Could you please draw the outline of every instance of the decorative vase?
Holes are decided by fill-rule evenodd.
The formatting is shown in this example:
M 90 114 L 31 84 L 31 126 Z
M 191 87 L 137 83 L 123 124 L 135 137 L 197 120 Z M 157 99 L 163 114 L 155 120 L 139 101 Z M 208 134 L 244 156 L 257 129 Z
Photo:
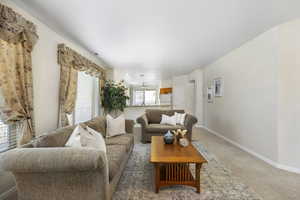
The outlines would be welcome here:
M 174 140 L 174 136 L 169 130 L 164 136 L 164 140 L 165 144 L 173 144 Z
M 188 139 L 184 138 L 182 138 L 179 140 L 179 144 L 183 147 L 187 147 L 189 144 L 189 143 Z
M 183 138 L 181 134 L 177 135 L 176 138 L 177 142 L 179 142 L 181 138 L 182 139 Z

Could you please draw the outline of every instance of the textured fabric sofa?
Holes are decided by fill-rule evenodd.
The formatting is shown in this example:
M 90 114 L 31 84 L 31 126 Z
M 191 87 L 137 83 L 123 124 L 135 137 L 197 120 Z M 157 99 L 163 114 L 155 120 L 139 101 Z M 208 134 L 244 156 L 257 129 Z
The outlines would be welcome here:
M 6 152 L 3 156 L 3 166 L 4 170 L 10 171 L 14 174 L 16 181 L 19 200 L 78 200 L 82 199 L 89 200 L 100 200 L 111 199 L 123 171 L 134 146 L 133 129 L 134 122 L 131 120 L 126 120 L 126 130 L 127 134 L 106 139 L 107 155 L 107 160 L 104 154 L 96 149 L 86 148 L 69 148 L 64 146 L 75 126 L 71 126 L 59 129 L 40 137 L 28 144 L 16 149 Z M 104 134 L 106 130 L 106 121 L 104 117 L 98 117 L 84 123 L 88 126 Z
M 197 118 L 189 114 L 187 114 L 185 118 L 184 125 L 170 125 L 160 124 L 161 120 L 163 114 L 171 116 L 175 114 L 175 112 L 180 113 L 184 113 L 184 110 L 172 110 L 150 109 L 146 109 L 145 114 L 138 118 L 137 121 L 141 126 L 142 131 L 141 132 L 141 141 L 142 143 L 151 142 L 151 136 L 159 136 L 163 135 L 169 130 L 186 129 L 187 131 L 187 137 L 190 141 L 191 139 L 192 135 L 192 131 L 193 125 L 197 123 Z

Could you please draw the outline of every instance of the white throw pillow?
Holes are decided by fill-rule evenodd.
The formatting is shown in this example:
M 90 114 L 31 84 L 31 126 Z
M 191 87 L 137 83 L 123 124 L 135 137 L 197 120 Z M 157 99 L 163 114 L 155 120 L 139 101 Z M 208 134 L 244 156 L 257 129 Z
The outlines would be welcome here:
M 85 130 L 81 125 L 77 125 L 76 127 L 69 138 L 66 144 L 64 145 L 67 147 L 83 147 L 94 148 L 102 151 L 106 153 L 106 147 L 105 142 L 103 138 L 102 134 L 94 130 L 87 126 Z
M 77 125 L 75 129 L 73 131 L 71 135 L 65 145 L 67 147 L 82 147 L 80 139 L 82 137 L 80 137 L 82 133 L 86 131 L 87 130 L 85 130 L 79 125 Z
M 176 116 L 175 115 L 171 116 L 166 115 L 162 114 L 162 119 L 160 123 L 161 124 L 176 125 Z
M 175 112 L 176 120 L 176 124 L 184 125 L 185 117 L 186 117 L 186 113 L 179 113 Z
M 81 134 L 81 144 L 83 147 L 94 148 L 102 151 L 106 153 L 106 145 L 103 137 L 102 134 L 91 128 L 87 126 L 86 129 L 86 131 Z
M 119 117 L 115 118 L 112 117 L 108 114 L 106 117 L 107 124 L 106 137 L 111 137 L 124 134 L 126 133 L 125 130 L 125 118 L 123 114 L 122 113 Z

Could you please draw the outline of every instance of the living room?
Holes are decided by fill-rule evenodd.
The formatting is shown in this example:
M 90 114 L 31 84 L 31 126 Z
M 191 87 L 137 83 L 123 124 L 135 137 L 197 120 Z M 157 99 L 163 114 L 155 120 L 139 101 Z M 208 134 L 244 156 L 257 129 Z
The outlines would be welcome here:
M 295 0 L 199 1 L 166 0 L 160 1 L 78 1 L 0 0 L 0 195 L 0 199 L 10 200 L 95 199 L 195 199 L 300 200 L 299 186 L 300 182 L 300 141 L 298 117 L 300 113 L 298 87 L 299 83 L 300 21 L 300 2 Z

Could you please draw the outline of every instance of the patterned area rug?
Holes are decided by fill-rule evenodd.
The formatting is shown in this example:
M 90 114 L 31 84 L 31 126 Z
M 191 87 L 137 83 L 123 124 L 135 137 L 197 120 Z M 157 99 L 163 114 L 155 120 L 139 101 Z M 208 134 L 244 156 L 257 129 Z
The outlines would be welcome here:
M 263 200 L 253 190 L 246 185 L 242 183 L 240 179 L 232 176 L 232 173 L 221 164 L 214 155 L 206 151 L 204 147 L 201 144 L 194 142 L 194 145 L 208 161 L 208 164 L 203 164 L 201 171 L 201 194 L 196 193 L 194 187 L 182 186 L 162 187 L 157 195 L 154 191 L 154 174 L 153 165 L 149 163 L 150 153 L 150 144 L 136 144 L 135 147 L 121 178 L 117 189 L 113 197 L 114 200 L 190 200 Z

